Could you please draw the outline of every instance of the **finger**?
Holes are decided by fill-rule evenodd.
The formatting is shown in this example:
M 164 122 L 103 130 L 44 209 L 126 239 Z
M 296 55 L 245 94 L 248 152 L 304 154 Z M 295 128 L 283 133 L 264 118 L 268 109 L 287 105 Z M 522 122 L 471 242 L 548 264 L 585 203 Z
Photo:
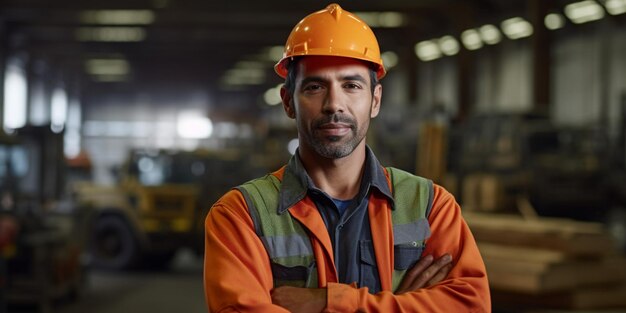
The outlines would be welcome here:
M 447 278 L 453 266 L 452 262 L 447 264 L 442 268 L 427 282 L 426 286 L 429 287 L 434 285 L 440 282 L 446 278 Z
M 425 287 L 428 281 L 430 281 L 442 268 L 451 263 L 452 259 L 449 254 L 445 254 L 445 255 L 436 260 L 427 268 L 418 275 L 412 282 L 409 288 L 410 290 L 414 290 Z
M 427 268 L 421 272 L 410 282 L 408 289 L 413 290 L 426 287 L 428 282 L 445 266 L 451 262 L 452 262 L 452 257 L 448 254 L 444 254 L 443 256 L 436 260 Z
M 409 289 L 415 279 L 427 268 L 431 265 L 434 259 L 432 255 L 426 255 L 419 260 L 405 275 L 400 285 L 396 290 L 396 294 L 404 293 L 413 289 Z

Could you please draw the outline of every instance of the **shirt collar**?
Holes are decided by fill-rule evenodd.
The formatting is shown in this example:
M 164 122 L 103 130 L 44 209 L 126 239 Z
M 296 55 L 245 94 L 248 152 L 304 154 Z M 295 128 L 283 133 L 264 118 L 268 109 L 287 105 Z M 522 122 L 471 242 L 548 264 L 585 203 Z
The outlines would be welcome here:
M 279 204 L 277 209 L 277 213 L 282 214 L 304 198 L 309 190 L 317 189 L 317 188 L 303 166 L 297 152 L 289 161 L 284 172 L 279 195 Z M 374 187 L 379 192 L 386 197 L 393 205 L 393 197 L 383 168 L 369 147 L 366 146 L 366 157 L 364 173 L 358 197 L 364 197 L 369 193 L 370 187 Z

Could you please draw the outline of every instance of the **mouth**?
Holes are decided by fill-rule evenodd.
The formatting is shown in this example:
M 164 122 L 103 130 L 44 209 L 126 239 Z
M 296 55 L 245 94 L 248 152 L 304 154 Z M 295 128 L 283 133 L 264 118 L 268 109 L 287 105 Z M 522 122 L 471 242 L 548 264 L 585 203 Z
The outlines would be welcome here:
M 343 136 L 351 132 L 352 128 L 353 127 L 349 124 L 343 123 L 336 123 L 332 122 L 330 123 L 326 123 L 319 126 L 318 129 L 324 136 L 332 136 L 336 137 L 339 136 Z

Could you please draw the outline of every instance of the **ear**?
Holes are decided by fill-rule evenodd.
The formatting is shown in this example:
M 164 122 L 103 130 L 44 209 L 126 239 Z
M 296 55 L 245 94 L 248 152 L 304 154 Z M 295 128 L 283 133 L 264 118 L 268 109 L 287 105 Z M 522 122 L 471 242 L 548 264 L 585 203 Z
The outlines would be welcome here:
M 379 114 L 380 110 L 382 94 L 382 86 L 379 82 L 375 87 L 372 99 L 372 103 L 370 117 L 373 118 L 377 116 Z
M 289 91 L 283 85 L 280 90 L 280 94 L 285 112 L 288 117 L 294 119 L 295 119 L 295 108 L 293 102 L 293 98 Z

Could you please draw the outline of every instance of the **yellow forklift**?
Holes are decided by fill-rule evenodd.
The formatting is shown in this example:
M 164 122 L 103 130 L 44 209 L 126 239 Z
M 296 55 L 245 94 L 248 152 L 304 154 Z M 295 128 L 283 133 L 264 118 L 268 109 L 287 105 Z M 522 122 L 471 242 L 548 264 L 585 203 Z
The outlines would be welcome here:
M 116 171 L 117 181 L 116 185 L 108 186 L 87 182 L 74 184 L 75 201 L 91 208 L 95 211 L 89 241 L 91 264 L 98 268 L 114 270 L 121 270 L 145 267 L 156 269 L 167 267 L 179 249 L 186 247 L 202 255 L 204 249 L 203 230 L 204 219 L 212 203 L 229 188 L 243 182 L 245 178 L 240 178 L 236 173 L 242 173 L 242 164 L 246 163 L 237 154 L 203 151 L 131 150 L 126 162 Z M 250 171 L 244 174 L 250 176 L 258 173 Z

